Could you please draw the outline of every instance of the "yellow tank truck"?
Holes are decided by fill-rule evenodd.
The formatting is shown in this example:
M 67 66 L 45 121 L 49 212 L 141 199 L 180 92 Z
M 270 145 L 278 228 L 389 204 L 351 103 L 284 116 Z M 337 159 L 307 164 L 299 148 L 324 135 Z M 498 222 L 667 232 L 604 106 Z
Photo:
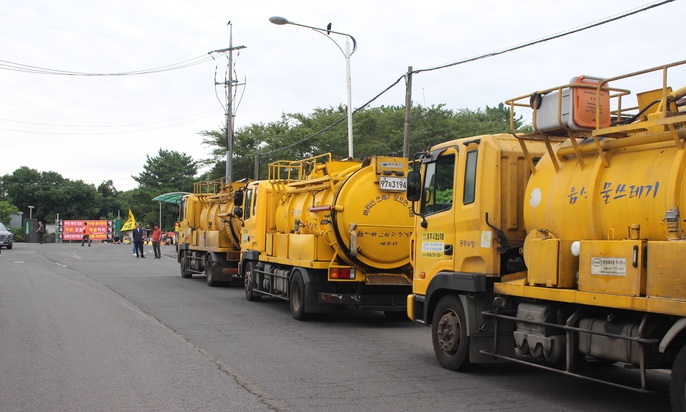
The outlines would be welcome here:
M 408 296 L 408 317 L 430 327 L 434 350 L 439 363 L 447 369 L 465 371 L 477 363 L 512 361 L 648 394 L 647 369 L 671 369 L 671 399 L 674 410 L 686 411 L 686 237 L 683 213 L 686 207 L 686 113 L 682 110 L 686 88 L 672 90 L 669 80 L 686 80 L 686 60 L 612 78 L 575 77 L 569 84 L 508 100 L 512 115 L 528 110 L 532 116 L 532 132 L 479 136 L 442 143 L 416 156 L 418 168 L 408 175 L 408 196 L 417 215 L 412 239 L 413 293 Z M 619 363 L 639 370 L 635 383 L 626 384 L 587 375 L 580 366 L 584 361 L 606 366 Z M 626 85 L 650 85 L 635 95 Z
M 208 286 L 215 286 L 221 283 L 242 283 L 238 269 L 240 254 L 240 237 L 242 210 L 235 207 L 235 199 L 243 194 L 239 189 L 245 185 L 247 181 L 238 181 L 227 184 L 223 178 L 217 180 L 198 182 L 194 183 L 194 193 L 183 197 L 180 204 L 177 249 L 177 259 L 179 263 L 182 277 L 190 278 L 195 274 L 205 275 Z
M 337 307 L 382 311 L 389 317 L 406 317 L 406 297 L 411 290 L 409 247 L 414 217 L 405 194 L 409 161 L 403 158 L 379 156 L 369 158 L 362 162 L 349 160 L 333 160 L 330 153 L 298 161 L 281 161 L 269 164 L 269 179 L 250 183 L 245 187 L 244 204 L 244 225 L 241 238 L 241 270 L 244 280 L 246 298 L 251 301 L 267 296 L 288 300 L 293 318 L 300 320 L 331 312 Z

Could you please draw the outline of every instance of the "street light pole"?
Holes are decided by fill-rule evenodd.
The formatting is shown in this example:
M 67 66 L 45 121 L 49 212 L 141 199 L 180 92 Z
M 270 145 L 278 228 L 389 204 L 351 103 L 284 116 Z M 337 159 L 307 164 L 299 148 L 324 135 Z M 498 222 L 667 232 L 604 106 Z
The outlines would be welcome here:
M 30 211 L 30 214 L 29 219 L 32 219 L 32 211 L 34 207 L 34 206 L 31 205 L 29 206 L 28 207 Z
M 346 61 L 347 100 L 347 105 L 348 145 L 348 158 L 353 159 L 353 145 L 352 108 L 352 90 L 351 81 L 350 58 L 352 54 L 356 51 L 357 45 L 355 38 L 351 35 L 346 33 L 334 31 L 329 28 L 325 29 L 293 22 L 283 17 L 277 16 L 269 17 L 270 22 L 277 25 L 291 25 L 309 28 L 328 37 L 342 52 Z M 334 39 L 329 36 L 333 34 L 341 35 L 346 37 L 345 48 L 343 49 Z M 350 41 L 352 41 L 352 51 L 350 48 Z

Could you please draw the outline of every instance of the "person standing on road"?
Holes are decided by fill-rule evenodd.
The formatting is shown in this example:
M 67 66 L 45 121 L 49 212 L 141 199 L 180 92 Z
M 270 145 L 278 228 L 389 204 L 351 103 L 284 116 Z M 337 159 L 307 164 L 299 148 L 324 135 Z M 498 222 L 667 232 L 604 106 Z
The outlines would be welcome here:
M 155 224 L 153 230 L 151 234 L 151 237 L 153 249 L 155 255 L 155 259 L 160 259 L 161 257 L 160 245 L 162 232 L 158 225 Z
M 140 227 L 140 223 L 137 222 L 135 228 L 132 232 L 135 253 L 137 258 L 145 258 L 144 253 L 144 249 L 143 245 L 145 238 L 144 230 Z
M 88 243 L 88 247 L 92 246 L 91 245 L 90 232 L 91 234 L 90 229 L 87 225 L 87 222 L 84 221 L 83 225 L 82 234 L 82 242 L 81 246 L 83 247 L 85 242 L 87 241 Z
M 45 228 L 43 222 L 39 220 L 38 222 L 38 226 L 36 231 L 38 238 L 40 244 L 43 244 L 43 235 L 45 231 Z

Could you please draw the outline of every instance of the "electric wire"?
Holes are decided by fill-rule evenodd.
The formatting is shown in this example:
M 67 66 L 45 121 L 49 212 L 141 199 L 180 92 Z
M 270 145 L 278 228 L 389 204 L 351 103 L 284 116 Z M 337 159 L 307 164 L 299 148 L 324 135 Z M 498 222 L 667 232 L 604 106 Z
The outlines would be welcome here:
M 0 118 L 0 122 L 7 122 L 31 125 L 40 126 L 66 127 L 73 128 L 120 128 L 131 127 L 146 126 L 164 123 L 166 123 L 183 119 L 196 118 L 196 117 L 203 118 L 209 115 L 214 115 L 217 109 L 213 108 L 214 109 L 209 109 L 202 112 L 181 116 L 173 119 L 141 123 L 137 123 L 118 125 L 89 125 L 67 124 L 48 123 L 23 121 Z
M 676 0 L 664 0 L 652 3 L 615 15 L 552 35 L 547 36 L 514 46 L 465 59 L 437 66 L 421 69 L 413 70 L 402 75 L 387 87 L 352 112 L 354 114 L 371 104 L 394 87 L 403 80 L 414 74 L 449 68 L 483 59 L 497 56 L 567 36 L 607 24 L 663 5 Z M 281 148 L 274 149 L 267 152 L 256 152 L 257 156 L 272 154 L 290 148 L 314 138 L 329 130 L 347 119 L 347 116 L 342 118 L 321 130 L 298 141 Z
M 575 28 L 507 48 L 472 57 L 462 60 L 427 68 L 414 70 L 405 73 L 380 92 L 352 112 L 354 114 L 371 104 L 393 88 L 404 79 L 411 75 L 449 68 L 483 59 L 497 56 L 567 36 L 607 24 L 669 3 L 676 0 L 664 0 L 652 3 Z M 6 70 L 45 75 L 79 76 L 90 77 L 103 77 L 132 76 L 154 74 L 183 69 L 204 63 L 212 59 L 217 63 L 212 53 L 221 52 L 225 54 L 227 50 L 218 50 L 174 64 L 147 69 L 124 72 L 98 73 L 72 71 L 48 68 L 0 60 L 0 70 Z M 325 128 L 289 145 L 266 152 L 257 152 L 258 155 L 272 154 L 290 148 L 321 135 L 346 120 L 345 116 Z M 216 95 L 225 112 L 226 109 L 215 90 Z M 217 85 L 216 79 L 217 69 L 215 66 L 215 85 Z
M 184 116 L 176 119 L 130 125 L 104 126 L 106 125 L 88 126 L 84 125 L 80 126 L 76 126 L 49 124 L 34 123 L 10 120 L 0 119 L 0 121 L 5 121 L 25 124 L 42 125 L 62 127 L 97 128 L 115 128 L 132 127 L 154 125 L 164 123 L 170 123 L 156 127 L 145 127 L 132 130 L 107 131 L 69 132 L 54 132 L 36 131 L 20 130 L 4 128 L 0 128 L 0 131 L 6 131 L 16 133 L 38 134 L 45 135 L 63 135 L 67 136 L 92 135 L 114 135 L 136 133 L 163 129 L 182 125 L 192 123 L 200 119 L 206 118 L 211 116 L 215 116 L 215 109 L 188 116 Z M 189 119 L 185 121 L 178 121 L 176 120 Z
M 0 69 L 34 74 L 49 75 L 75 76 L 92 77 L 110 77 L 131 76 L 146 75 L 178 70 L 202 64 L 213 58 L 205 54 L 180 62 L 154 68 L 124 72 L 99 73 L 70 71 L 64 70 L 47 68 L 8 61 L 4 60 L 0 60 Z

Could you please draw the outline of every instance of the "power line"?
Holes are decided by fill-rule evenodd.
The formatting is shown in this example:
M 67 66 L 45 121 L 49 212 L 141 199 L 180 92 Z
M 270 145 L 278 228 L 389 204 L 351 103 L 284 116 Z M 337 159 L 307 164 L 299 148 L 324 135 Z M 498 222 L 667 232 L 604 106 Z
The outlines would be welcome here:
M 590 29 L 637 14 L 662 5 L 675 1 L 676 0 L 664 0 L 646 5 L 597 21 L 575 28 L 518 45 L 497 51 L 491 52 L 463 60 L 432 67 L 423 69 L 419 69 L 405 73 L 379 93 L 353 111 L 354 114 L 368 106 L 394 87 L 404 79 L 411 75 L 448 68 L 483 59 L 500 55 L 556 39 Z M 321 130 L 296 142 L 283 147 L 259 154 L 263 155 L 275 153 L 295 146 L 320 135 L 346 120 L 346 116 L 342 118 Z
M 39 126 L 70 127 L 68 128 L 118 128 L 133 127 L 154 125 L 176 121 L 183 119 L 196 118 L 194 117 L 201 116 L 197 119 L 207 117 L 216 113 L 217 109 L 213 108 L 197 113 L 178 117 L 173 119 L 154 121 L 153 122 L 139 123 L 116 125 L 86 125 L 64 124 L 48 123 L 32 122 L 0 118 L 0 122 L 9 122 L 16 123 Z
M 638 8 L 594 22 L 575 28 L 564 31 L 557 34 L 551 35 L 515 46 L 477 56 L 460 61 L 437 66 L 431 68 L 415 70 L 411 73 L 417 74 L 423 72 L 437 70 L 447 68 L 482 59 L 496 56 L 556 39 L 580 32 L 631 16 L 674 1 L 676 0 L 663 0 L 657 2 L 642 6 Z
M 133 130 L 119 131 L 95 132 L 56 132 L 32 131 L 0 128 L 1 131 L 6 131 L 18 133 L 40 134 L 45 135 L 65 135 L 69 136 L 88 135 L 112 135 L 136 133 L 163 129 L 191 123 L 201 119 L 216 115 L 215 113 L 211 113 L 192 119 L 185 121 L 180 121 L 156 127 L 141 128 Z M 107 126 L 79 126 L 82 127 L 109 127 Z M 111 126 L 114 127 L 126 127 L 124 126 Z M 158 124 L 163 122 L 154 122 Z M 60 126 L 63 127 L 70 127 L 68 126 Z M 151 125 L 155 123 L 148 123 Z M 79 127 L 78 125 L 73 127 Z
M 109 77 L 128 76 L 154 74 L 170 71 L 178 70 L 198 65 L 208 61 L 212 58 L 206 54 L 185 61 L 155 68 L 125 72 L 97 73 L 82 72 L 54 69 L 30 65 L 3 60 L 0 60 L 0 69 L 34 74 L 72 76 L 99 77 Z

